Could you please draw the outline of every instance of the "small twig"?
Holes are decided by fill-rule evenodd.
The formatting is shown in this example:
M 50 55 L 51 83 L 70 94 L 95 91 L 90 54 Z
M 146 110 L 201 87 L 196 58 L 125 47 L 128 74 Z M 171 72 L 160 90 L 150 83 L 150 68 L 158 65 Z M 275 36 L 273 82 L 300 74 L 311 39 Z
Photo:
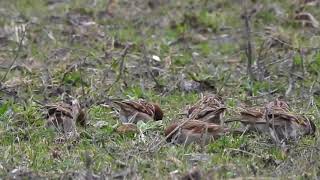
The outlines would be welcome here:
M 271 37 L 271 39 L 272 39 L 279 42 L 284 45 L 285 45 L 289 48 L 293 50 L 299 49 L 296 47 L 292 46 L 292 44 L 290 44 L 276 37 Z
M 245 11 L 243 17 L 245 25 L 245 31 L 246 45 L 246 49 L 245 53 L 247 58 L 247 74 L 249 77 L 251 82 L 255 78 L 253 77 L 252 66 L 254 60 L 253 53 L 253 48 L 251 34 L 251 13 L 250 15 L 248 11 L 246 6 L 245 9 Z
M 106 91 L 109 92 L 110 89 L 122 78 L 123 72 L 125 68 L 125 63 L 124 65 L 125 58 L 128 53 L 130 48 L 131 48 L 131 44 L 127 44 L 124 49 L 122 53 L 119 62 L 120 60 L 119 73 L 116 79 L 109 88 L 108 87 Z
M 230 78 L 231 77 L 231 73 L 230 71 L 227 75 L 227 77 L 225 77 L 222 84 L 220 88 L 218 89 L 217 94 L 221 94 L 220 93 L 223 88 L 223 86 L 224 88 L 227 82 Z
M 124 63 L 125 58 L 128 53 L 128 51 L 131 46 L 130 44 L 127 44 L 123 51 L 123 53 L 121 55 L 120 61 L 119 74 L 116 81 L 117 82 L 120 80 L 123 74 L 125 68 Z
M 290 95 L 295 86 L 295 79 L 296 79 L 294 75 L 295 68 L 295 64 L 292 60 L 290 71 L 289 69 L 289 75 L 288 80 L 289 78 L 289 84 L 287 90 L 286 89 L 285 95 L 286 97 Z
M 165 92 L 164 92 L 160 95 L 165 96 L 169 94 L 175 90 L 176 88 L 177 90 L 177 87 L 180 82 L 180 80 L 176 80 L 174 84 L 170 86 L 172 87 L 170 88 Z
M 266 51 L 264 51 L 266 47 L 266 41 L 264 41 L 260 46 L 260 48 L 258 52 L 257 58 L 257 62 L 258 76 L 258 80 L 261 81 L 264 79 L 264 75 L 266 71 L 264 62 L 264 58 L 266 55 Z M 267 48 L 266 50 L 268 50 Z
M 282 62 L 284 62 L 289 59 L 293 57 L 292 56 L 290 53 L 288 56 L 281 59 L 276 60 L 269 63 L 264 66 L 268 67 L 275 64 Z
M 309 103 L 308 104 L 308 108 L 306 109 L 309 109 L 311 105 L 312 106 L 315 108 L 318 115 L 319 117 L 320 115 L 320 114 L 319 110 L 317 106 L 313 101 L 314 101 L 313 89 L 315 85 L 315 84 L 319 82 L 319 75 L 318 77 L 312 84 L 309 91 L 310 95 Z
M 300 57 L 301 61 L 302 75 L 304 78 L 305 74 L 305 66 L 304 62 L 305 64 L 304 60 L 304 56 L 303 49 L 302 48 L 298 50 Z
M 25 29 L 26 30 L 22 31 L 22 35 L 19 41 L 18 48 L 16 52 L 15 53 L 14 59 L 13 60 L 8 69 L 4 75 L 1 80 L 2 84 L 4 82 L 7 76 L 16 62 L 19 56 L 20 52 L 22 48 L 23 42 L 25 38 L 28 25 L 29 24 L 26 24 Z
M 317 83 L 317 78 L 315 81 L 314 80 L 311 86 L 310 85 L 309 93 L 310 95 L 308 96 L 310 96 L 308 105 L 307 109 L 309 109 L 311 105 L 312 107 L 313 103 L 313 98 L 314 100 L 313 93 L 313 89 L 315 85 L 316 81 Z
M 82 64 L 86 62 L 88 56 L 87 56 L 83 59 L 83 63 L 81 60 L 79 70 L 80 76 L 80 80 L 82 92 L 82 96 L 85 97 L 84 83 L 82 75 Z
M 147 55 L 147 51 L 145 46 L 143 43 L 143 57 L 145 62 L 147 66 L 148 75 L 149 73 L 151 77 L 159 88 L 162 87 L 162 86 L 156 78 L 150 69 L 150 65 L 148 56 Z

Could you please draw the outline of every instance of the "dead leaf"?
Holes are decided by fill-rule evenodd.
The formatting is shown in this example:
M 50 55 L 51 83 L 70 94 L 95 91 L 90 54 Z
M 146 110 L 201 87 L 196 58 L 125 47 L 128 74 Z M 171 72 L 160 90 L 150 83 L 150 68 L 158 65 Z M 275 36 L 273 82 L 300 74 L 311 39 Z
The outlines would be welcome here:
M 194 43 L 196 44 L 208 41 L 208 38 L 203 35 L 198 33 L 199 34 L 194 34 L 190 37 L 193 44 Z
M 160 57 L 156 55 L 152 55 L 152 59 L 158 62 L 162 61 L 161 60 Z
M 121 124 L 116 130 L 119 134 L 136 133 L 138 133 L 139 132 L 137 126 L 135 124 L 131 123 L 125 123 Z
M 29 85 L 32 81 L 28 79 L 20 77 L 15 77 L 11 79 L 5 82 L 4 82 L 3 86 L 6 88 L 15 88 L 21 86 L 25 86 Z
M 168 56 L 164 58 L 164 61 L 165 69 L 169 69 L 172 63 L 171 57 L 169 56 Z
M 51 151 L 52 155 L 52 158 L 57 159 L 62 159 L 62 151 L 57 147 L 56 147 Z
M 285 33 L 282 29 L 272 26 L 268 26 L 264 28 L 266 37 L 266 48 L 284 48 L 284 47 L 288 48 L 293 46 L 291 41 L 292 41 L 290 37 L 286 31 Z
M 168 157 L 168 160 L 172 162 L 177 166 L 184 164 L 180 161 L 180 160 L 173 156 L 169 156 L 171 157 Z

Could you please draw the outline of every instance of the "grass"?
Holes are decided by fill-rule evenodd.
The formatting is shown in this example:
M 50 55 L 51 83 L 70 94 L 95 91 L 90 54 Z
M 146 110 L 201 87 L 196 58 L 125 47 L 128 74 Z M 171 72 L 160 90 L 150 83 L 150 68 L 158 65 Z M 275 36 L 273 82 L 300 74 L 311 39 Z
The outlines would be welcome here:
M 253 22 L 253 39 L 256 49 L 267 38 L 264 34 L 264 28 L 271 25 L 279 28 L 280 32 L 289 36 L 293 47 L 307 49 L 303 60 L 296 50 L 275 47 L 268 49 L 264 62 L 268 77 L 263 81 L 250 82 L 246 75 L 246 58 L 244 53 L 243 22 L 240 17 L 244 9 L 238 2 L 208 1 L 206 5 L 200 0 L 190 2 L 181 0 L 163 3 L 152 8 L 144 1 L 137 0 L 130 2 L 120 0 L 111 10 L 114 17 L 98 15 L 106 8 L 107 2 L 101 0 L 91 1 L 76 0 L 49 5 L 44 1 L 16 0 L 11 3 L 0 1 L 0 54 L 0 66 L 8 66 L 15 55 L 14 51 L 18 46 L 16 38 L 16 28 L 29 21 L 26 37 L 26 41 L 18 55 L 17 65 L 22 68 L 12 69 L 1 86 L 3 87 L 13 80 L 29 79 L 30 83 L 20 83 L 10 88 L 1 91 L 0 122 L 0 149 L 3 154 L 0 158 L 0 175 L 5 178 L 20 174 L 25 177 L 33 177 L 37 176 L 55 178 L 70 176 L 74 178 L 84 176 L 89 169 L 96 175 L 117 176 L 122 172 L 124 178 L 167 179 L 177 170 L 180 174 L 188 171 L 196 164 L 204 174 L 213 172 L 213 177 L 221 179 L 253 176 L 285 178 L 315 178 L 319 177 L 318 132 L 315 138 L 307 137 L 296 143 L 290 144 L 288 153 L 273 145 L 268 137 L 257 135 L 247 135 L 240 137 L 225 136 L 205 146 L 194 144 L 186 147 L 179 145 L 163 144 L 154 151 L 147 151 L 163 137 L 163 130 L 171 121 L 181 118 L 181 113 L 200 98 L 199 91 L 185 92 L 179 88 L 179 81 L 191 80 L 191 74 L 200 81 L 210 83 L 215 91 L 225 99 L 228 110 L 225 118 L 231 118 L 236 108 L 242 104 L 261 105 L 266 101 L 285 94 L 288 87 L 289 71 L 292 62 L 296 67 L 294 74 L 302 74 L 302 64 L 306 70 L 302 79 L 299 75 L 295 80 L 295 88 L 287 98 L 294 110 L 308 114 L 319 127 L 319 76 L 320 58 L 317 41 L 319 34 L 318 30 L 303 27 L 288 16 L 284 21 L 266 8 L 271 1 L 256 2 L 265 7 L 255 15 Z M 42 106 L 35 102 L 53 102 L 60 101 L 66 93 L 78 98 L 83 104 L 87 104 L 89 126 L 85 128 L 78 127 L 80 138 L 76 141 L 56 143 L 57 134 L 54 130 L 46 127 Z M 112 110 L 93 103 L 111 96 L 132 99 L 140 98 L 159 103 L 165 112 L 164 121 L 139 124 L 140 134 L 118 134 L 115 129 L 119 126 L 118 118 Z M 297 5 L 290 1 L 272 2 L 289 14 L 294 14 L 293 10 Z M 121 70 L 121 55 L 126 44 L 133 44 L 124 60 L 124 66 Z M 305 9 L 319 19 L 320 15 L 316 7 L 309 7 Z M 207 38 L 203 41 L 193 41 L 199 34 Z M 143 44 L 147 49 L 148 65 L 144 58 Z M 293 57 L 279 62 L 274 62 L 285 57 L 292 52 Z M 114 81 L 121 71 L 123 76 L 114 85 Z M 161 58 L 160 62 L 151 59 L 153 54 Z M 182 37 L 188 37 L 183 41 L 169 44 Z M 157 87 L 154 78 L 164 87 Z M 1 68 L 0 77 L 7 71 Z M 269 93 L 276 89 L 274 94 Z

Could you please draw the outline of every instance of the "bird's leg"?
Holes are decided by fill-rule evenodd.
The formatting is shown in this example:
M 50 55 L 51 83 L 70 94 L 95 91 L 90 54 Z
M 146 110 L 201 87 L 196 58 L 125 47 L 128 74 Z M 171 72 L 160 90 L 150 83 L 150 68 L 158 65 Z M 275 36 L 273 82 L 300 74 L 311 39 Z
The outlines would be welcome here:
M 205 128 L 205 132 L 203 134 L 201 145 L 201 149 L 204 147 L 208 136 L 208 127 L 206 124 Z
M 184 145 L 182 146 L 187 147 L 185 146 L 189 143 L 187 143 L 189 139 L 189 136 L 187 136 L 184 142 Z
M 274 129 L 270 127 L 268 127 L 269 129 L 269 131 L 273 141 L 278 145 L 280 144 L 280 141 L 276 132 L 275 129 Z
M 278 144 L 280 143 L 279 138 L 276 131 L 274 127 L 274 123 L 272 123 L 272 127 L 270 127 L 270 121 L 269 116 L 268 116 L 270 112 L 270 108 L 268 107 L 266 107 L 265 110 L 265 117 L 267 124 L 268 129 L 269 127 L 269 133 L 274 141 L 275 141 L 277 145 Z M 272 113 L 272 118 L 274 121 L 274 113 Z
M 249 123 L 245 128 L 243 132 L 240 137 L 241 139 L 243 136 L 248 130 L 250 126 Z
M 135 121 L 136 117 L 137 116 L 139 112 L 136 112 L 133 116 L 132 115 L 128 121 L 129 123 L 133 123 Z

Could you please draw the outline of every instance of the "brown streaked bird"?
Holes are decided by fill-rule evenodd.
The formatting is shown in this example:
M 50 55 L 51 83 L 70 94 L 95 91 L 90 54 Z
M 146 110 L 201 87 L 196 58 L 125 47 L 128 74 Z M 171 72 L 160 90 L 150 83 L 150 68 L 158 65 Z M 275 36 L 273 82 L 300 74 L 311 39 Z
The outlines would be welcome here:
M 315 126 L 314 123 L 305 117 L 291 112 L 290 111 L 289 105 L 284 101 L 282 101 L 278 99 L 276 99 L 276 100 L 269 103 L 265 106 L 265 119 L 270 128 L 270 134 L 275 141 L 278 142 L 283 140 L 294 139 L 294 140 L 302 136 L 310 134 L 314 134 L 315 130 Z
M 163 118 L 163 112 L 159 106 L 159 105 L 152 103 L 147 102 L 143 100 L 133 101 L 134 100 L 131 100 L 127 101 L 112 101 L 114 105 L 119 108 L 119 110 L 120 120 L 125 123 L 136 123 L 141 120 L 142 121 L 147 122 L 145 121 L 155 120 L 155 121 L 164 119 Z
M 46 114 L 47 124 L 48 127 L 52 127 L 61 128 L 65 133 L 70 132 L 76 130 L 76 123 L 79 123 L 80 125 L 85 126 L 86 124 L 86 113 L 84 109 L 82 109 L 77 99 L 72 99 L 74 100 L 70 100 L 70 102 L 66 102 L 62 101 L 63 102 L 52 103 L 44 105 L 44 106 L 47 110 Z
M 221 124 L 222 116 L 223 118 L 223 113 L 225 112 L 226 108 L 223 103 L 220 97 L 219 97 L 215 95 L 208 95 L 201 98 L 203 99 L 200 100 L 188 110 L 188 118 L 207 122 L 212 123 Z
M 316 132 L 316 127 L 314 123 L 306 117 L 290 112 L 288 104 L 286 102 L 278 100 L 267 103 L 264 108 L 260 107 L 261 108 L 249 109 L 245 109 L 240 112 L 240 118 L 227 121 L 228 122 L 238 121 L 242 123 L 248 130 L 255 131 L 261 133 L 269 134 L 277 143 L 283 140 L 296 139 L 302 136 L 308 135 L 312 135 Z
M 264 112 L 263 108 L 255 107 L 257 108 L 250 108 L 244 109 L 240 111 L 240 116 L 239 118 L 226 121 L 226 123 L 237 121 L 241 122 L 241 123 L 246 129 L 246 131 L 253 131 L 262 133 L 266 133 L 270 131 L 266 125 L 266 121 L 264 118 Z
M 303 116 L 289 112 L 283 111 L 270 111 L 268 109 L 265 115 L 266 120 L 268 123 L 271 130 L 270 132 L 273 139 L 277 141 L 286 140 L 293 139 L 291 140 L 296 140 L 301 137 L 307 135 L 314 135 L 316 131 L 316 127 L 313 121 L 312 121 L 305 116 Z
M 270 102 L 265 105 L 265 109 L 266 108 L 278 111 L 282 111 L 289 112 L 290 110 L 290 108 L 287 102 L 277 99 L 275 100 Z
M 170 142 L 177 144 L 183 144 L 187 145 L 194 142 L 198 143 L 202 142 L 206 144 L 210 142 L 210 141 L 220 137 L 230 132 L 228 128 L 212 123 L 196 120 L 187 120 L 182 126 L 181 123 L 174 123 L 168 126 L 165 130 L 165 136 L 167 137 L 167 141 Z
M 269 133 L 270 131 L 268 125 L 267 127 L 267 122 L 265 116 L 266 109 L 268 109 L 273 112 L 289 112 L 289 105 L 285 102 L 278 99 L 274 100 L 276 101 L 272 101 L 266 104 L 265 107 L 261 107 L 245 108 L 240 111 L 240 116 L 239 118 L 226 121 L 226 123 L 230 122 L 237 121 L 241 122 L 244 127 L 246 127 L 246 130 L 250 131 L 254 131 L 262 133 Z

